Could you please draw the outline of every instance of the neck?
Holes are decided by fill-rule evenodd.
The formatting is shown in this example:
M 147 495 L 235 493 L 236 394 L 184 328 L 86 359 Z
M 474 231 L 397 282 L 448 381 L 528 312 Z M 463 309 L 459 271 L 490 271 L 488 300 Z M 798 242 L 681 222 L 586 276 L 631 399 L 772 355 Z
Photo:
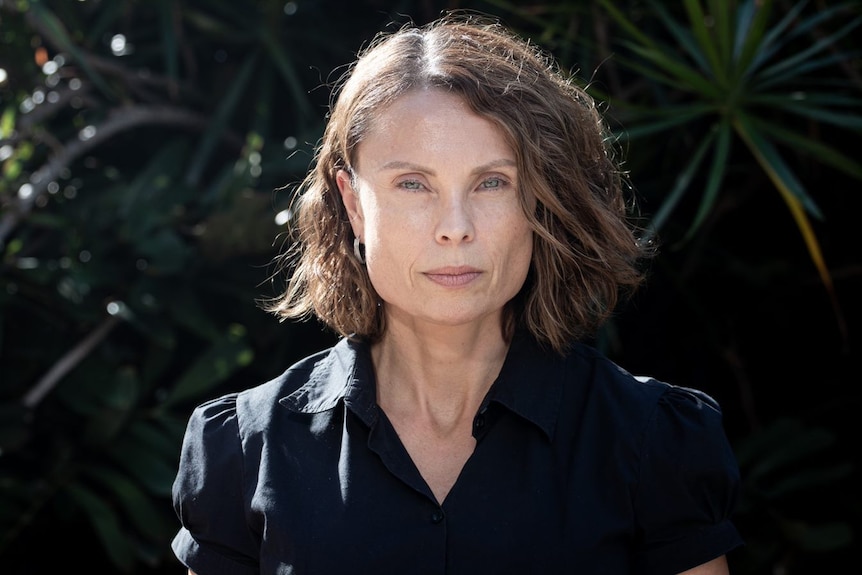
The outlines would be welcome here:
M 415 325 L 404 325 L 396 321 L 387 321 L 387 334 L 371 349 L 377 376 L 378 402 L 389 416 L 409 417 L 422 420 L 444 432 L 466 419 L 471 419 L 500 371 L 508 349 L 498 322 L 491 326 L 435 326 L 431 329 Z

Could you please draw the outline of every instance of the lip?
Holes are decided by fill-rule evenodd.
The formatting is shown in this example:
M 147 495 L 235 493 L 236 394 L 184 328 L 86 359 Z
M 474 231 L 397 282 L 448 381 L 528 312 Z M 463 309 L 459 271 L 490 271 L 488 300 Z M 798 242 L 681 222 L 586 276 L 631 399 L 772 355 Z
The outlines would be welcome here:
M 429 279 L 436 284 L 448 287 L 461 287 L 469 284 L 481 275 L 481 270 L 467 266 L 447 266 L 426 271 L 422 273 Z

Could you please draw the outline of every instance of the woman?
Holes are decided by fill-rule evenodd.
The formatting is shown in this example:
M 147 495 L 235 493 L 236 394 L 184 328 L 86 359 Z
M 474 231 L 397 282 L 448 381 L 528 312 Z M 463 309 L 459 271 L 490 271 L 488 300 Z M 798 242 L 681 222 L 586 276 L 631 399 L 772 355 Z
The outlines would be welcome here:
M 639 261 L 646 253 L 628 220 L 619 174 L 592 99 L 566 79 L 536 49 L 492 23 L 448 17 L 421 28 L 408 27 L 374 42 L 353 66 L 332 109 L 314 169 L 304 181 L 298 207 L 299 249 L 287 257 L 292 273 L 288 290 L 269 307 L 283 318 L 317 317 L 344 337 L 336 346 L 297 363 L 271 382 L 202 404 L 190 418 L 174 492 L 175 507 L 183 525 L 172 546 L 183 564 L 195 573 L 503 573 L 727 574 L 726 553 L 741 543 L 730 517 L 737 497 L 738 473 L 715 402 L 700 392 L 634 377 L 582 342 L 642 280 Z

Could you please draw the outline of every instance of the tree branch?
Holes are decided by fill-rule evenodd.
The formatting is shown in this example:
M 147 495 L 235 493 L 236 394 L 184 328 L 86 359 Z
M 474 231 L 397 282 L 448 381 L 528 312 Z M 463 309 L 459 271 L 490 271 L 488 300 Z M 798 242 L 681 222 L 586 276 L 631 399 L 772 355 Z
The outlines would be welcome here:
M 104 321 L 92 332 L 64 355 L 37 383 L 23 398 L 22 403 L 29 408 L 34 408 L 44 397 L 47 393 L 51 391 L 62 378 L 85 358 L 113 329 L 119 323 L 120 318 L 116 316 L 111 316 Z
M 119 133 L 141 125 L 169 124 L 174 126 L 195 127 L 204 127 L 209 122 L 207 118 L 182 108 L 167 106 L 128 106 L 113 110 L 92 136 L 85 140 L 77 139 L 70 141 L 31 176 L 32 191 L 26 198 L 18 198 L 15 205 L 4 213 L 0 219 L 0 246 L 4 245 L 6 240 L 23 216 L 30 212 L 37 199 L 45 193 L 50 182 L 58 178 L 61 172 L 77 158 Z

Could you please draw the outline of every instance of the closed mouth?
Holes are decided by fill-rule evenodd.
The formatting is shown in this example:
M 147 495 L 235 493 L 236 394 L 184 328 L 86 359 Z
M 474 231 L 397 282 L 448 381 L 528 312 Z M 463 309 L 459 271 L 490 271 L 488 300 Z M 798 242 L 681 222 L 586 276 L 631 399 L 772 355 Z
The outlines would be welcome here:
M 456 267 L 445 267 L 427 271 L 423 274 L 437 284 L 446 286 L 455 287 L 466 285 L 470 283 L 482 274 L 481 270 L 466 266 L 460 266 Z

